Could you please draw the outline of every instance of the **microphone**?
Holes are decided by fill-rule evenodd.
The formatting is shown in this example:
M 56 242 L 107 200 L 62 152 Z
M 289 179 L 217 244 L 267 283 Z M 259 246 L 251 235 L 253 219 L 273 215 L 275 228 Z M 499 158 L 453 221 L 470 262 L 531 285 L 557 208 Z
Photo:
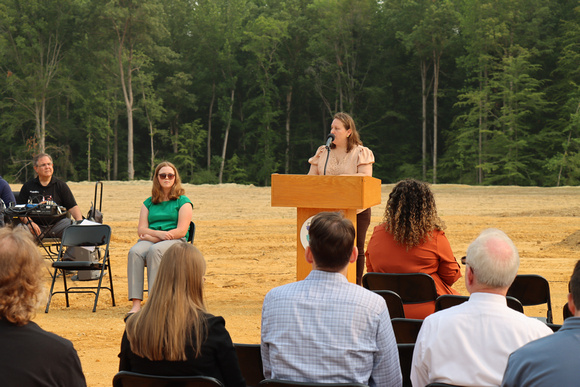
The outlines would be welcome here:
M 334 140 L 335 139 L 335 135 L 333 133 L 329 133 L 327 137 L 327 140 L 325 145 L 327 149 L 328 148 L 329 148 L 331 144 Z

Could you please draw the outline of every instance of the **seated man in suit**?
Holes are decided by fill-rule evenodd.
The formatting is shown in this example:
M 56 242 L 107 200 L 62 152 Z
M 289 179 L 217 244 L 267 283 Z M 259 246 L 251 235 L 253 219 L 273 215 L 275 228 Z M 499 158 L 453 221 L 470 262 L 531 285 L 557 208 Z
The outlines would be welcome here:
M 38 176 L 23 184 L 17 200 L 18 204 L 53 202 L 60 206 L 64 206 L 76 221 L 82 220 L 82 214 L 70 189 L 65 182 L 58 179 L 53 176 L 53 162 L 51 156 L 45 153 L 37 154 L 33 159 L 34 169 Z M 39 217 L 21 218 L 22 222 L 28 225 L 31 231 L 37 236 L 41 235 L 51 237 L 62 237 L 65 228 L 72 224 L 72 220 L 63 215 L 62 217 Z M 42 234 L 49 230 L 46 235 Z
M 530 387 L 539 386 L 572 386 L 578 384 L 578 360 L 580 356 L 580 260 L 575 266 L 569 285 L 568 306 L 573 316 L 566 319 L 562 327 L 554 334 L 537 340 L 527 344 L 510 355 L 504 376 L 502 386 L 526 386 Z
M 379 296 L 347 280 L 346 275 L 349 263 L 357 261 L 357 249 L 354 245 L 355 230 L 353 224 L 338 213 L 323 212 L 314 217 L 308 230 L 310 246 L 305 251 L 306 260 L 311 264 L 313 269 L 306 279 L 273 289 L 266 295 L 262 311 L 261 350 L 265 377 L 299 382 L 360 383 L 372 386 L 400 386 L 402 382 L 397 346 L 385 301 Z
M 44 275 L 45 265 L 37 247 L 33 242 L 30 233 L 21 227 L 11 228 L 5 227 L 0 229 L 0 301 L 0 381 L 3 386 L 44 386 L 81 387 L 86 385 L 79 358 L 71 342 L 52 333 L 44 331 L 35 323 L 29 320 L 34 316 L 39 300 L 43 299 Z
M 506 294 L 517 273 L 519 265 L 519 254 L 511 239 L 499 229 L 486 229 L 467 248 L 465 281 L 467 289 L 471 295 L 468 301 L 460 305 L 434 313 L 424 320 L 416 342 L 412 360 L 411 379 L 413 386 L 424 386 L 435 381 L 463 386 L 498 386 L 501 382 L 508 358 L 512 352 L 528 342 L 551 334 L 552 330 L 545 324 L 507 307 Z

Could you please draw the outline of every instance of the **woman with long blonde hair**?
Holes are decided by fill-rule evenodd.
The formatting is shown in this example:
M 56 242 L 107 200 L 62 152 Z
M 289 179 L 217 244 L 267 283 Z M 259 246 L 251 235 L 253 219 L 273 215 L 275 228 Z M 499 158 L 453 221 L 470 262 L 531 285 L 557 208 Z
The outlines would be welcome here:
M 411 273 L 420 272 L 428 274 L 434 279 L 438 295 L 447 294 L 460 294 L 450 287 L 461 277 L 459 265 L 453 254 L 450 244 L 444 232 L 445 225 L 438 215 L 433 194 L 427 183 L 412 179 L 407 179 L 398 182 L 390 193 L 382 223 L 375 228 L 367 247 L 366 256 L 367 272 L 400 273 Z M 433 311 L 434 303 L 427 305 L 423 304 L 405 305 L 405 316 L 411 318 L 423 318 Z
M 132 302 L 132 307 L 127 316 L 138 311 L 141 307 L 144 290 L 144 270 L 147 265 L 148 281 L 149 290 L 153 287 L 161 259 L 165 251 L 174 244 L 186 239 L 193 212 L 193 205 L 182 187 L 178 171 L 172 163 L 165 161 L 156 166 L 153 180 L 152 195 L 142 203 L 138 225 L 138 241 L 130 250 L 128 256 L 128 297 Z
M 225 328 L 225 319 L 207 313 L 203 296 L 203 287 L 206 264 L 201 252 L 190 243 L 182 242 L 173 245 L 167 250 L 159 267 L 157 277 L 148 300 L 141 310 L 128 318 L 121 346 L 119 371 L 123 370 L 155 375 L 209 376 L 217 378 L 226 386 L 246 386 L 240 371 L 235 351 L 229 334 Z

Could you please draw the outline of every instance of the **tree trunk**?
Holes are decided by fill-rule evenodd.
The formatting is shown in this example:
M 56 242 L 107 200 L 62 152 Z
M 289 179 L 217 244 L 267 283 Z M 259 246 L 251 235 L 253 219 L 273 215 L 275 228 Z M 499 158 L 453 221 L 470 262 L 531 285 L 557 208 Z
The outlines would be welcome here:
M 113 159 L 113 180 L 118 180 L 118 115 L 115 116 L 114 127 L 114 140 Z
M 91 180 L 91 135 L 89 132 L 88 136 L 88 140 L 87 157 L 87 181 L 90 182 Z
M 286 98 L 287 105 L 286 128 L 286 139 L 285 162 L 285 174 L 289 174 L 289 162 L 290 140 L 290 133 L 291 113 L 292 95 L 293 89 L 290 85 L 290 89 L 287 95 L 287 100 Z
M 134 159 L 133 136 L 133 104 L 132 81 L 132 72 L 131 67 L 132 49 L 128 52 L 127 79 L 125 77 L 123 63 L 123 48 L 121 44 L 118 49 L 118 55 L 117 57 L 118 61 L 123 94 L 126 107 L 127 117 L 128 144 L 127 147 L 127 160 L 128 164 L 127 168 L 128 176 L 128 180 L 134 180 Z
M 212 123 L 213 107 L 215 100 L 215 81 L 213 81 L 212 86 L 212 96 L 209 109 L 208 118 L 208 122 L 207 145 L 207 169 L 209 170 L 211 166 L 211 145 Z
M 426 60 L 421 60 L 420 66 L 421 68 L 421 75 L 422 97 L 422 171 L 423 181 L 426 181 L 427 177 L 427 100 L 428 96 L 427 85 L 427 65 Z
M 434 80 L 433 89 L 433 148 L 433 184 L 437 184 L 437 149 L 438 127 L 438 108 L 437 101 L 439 77 L 440 56 L 434 50 L 433 55 L 433 60 L 434 72 L 433 76 Z
M 224 137 L 224 141 L 222 151 L 221 162 L 219 174 L 219 184 L 223 184 L 223 173 L 225 165 L 225 161 L 226 155 L 227 145 L 231 123 L 232 118 L 235 90 L 236 89 L 232 88 L 231 93 L 231 101 L 229 111 L 226 128 Z

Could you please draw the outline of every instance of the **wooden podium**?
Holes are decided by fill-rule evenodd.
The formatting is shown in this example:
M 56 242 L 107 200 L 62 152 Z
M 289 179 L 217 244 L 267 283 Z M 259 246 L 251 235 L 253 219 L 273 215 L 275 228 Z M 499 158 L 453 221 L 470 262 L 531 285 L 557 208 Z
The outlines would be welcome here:
M 276 207 L 297 207 L 297 213 L 297 281 L 305 278 L 311 270 L 311 265 L 305 261 L 305 247 L 303 243 L 307 226 L 306 222 L 311 217 L 323 211 L 342 211 L 346 218 L 350 219 L 356 228 L 356 209 L 365 209 L 381 203 L 381 180 L 367 176 L 336 176 L 271 174 L 271 206 Z M 356 264 L 350 264 L 347 277 L 350 282 L 356 283 Z

